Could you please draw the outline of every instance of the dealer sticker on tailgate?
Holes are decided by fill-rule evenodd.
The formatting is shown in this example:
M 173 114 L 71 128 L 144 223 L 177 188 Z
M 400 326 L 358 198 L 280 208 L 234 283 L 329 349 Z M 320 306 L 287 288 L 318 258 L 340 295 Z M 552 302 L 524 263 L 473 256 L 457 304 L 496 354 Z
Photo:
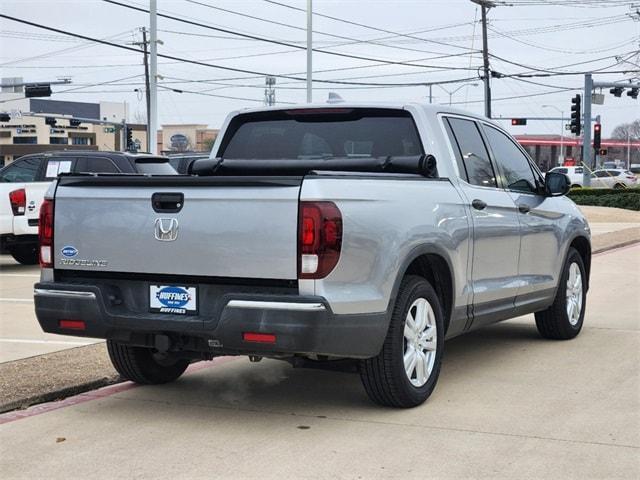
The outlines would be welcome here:
M 150 285 L 150 312 L 156 312 L 178 314 L 193 314 L 197 313 L 197 287 L 154 285 Z

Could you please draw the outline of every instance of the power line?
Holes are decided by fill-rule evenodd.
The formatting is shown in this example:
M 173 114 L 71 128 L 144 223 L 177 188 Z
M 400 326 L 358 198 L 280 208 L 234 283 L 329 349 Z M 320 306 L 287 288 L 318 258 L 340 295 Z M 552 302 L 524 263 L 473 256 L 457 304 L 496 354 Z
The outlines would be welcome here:
M 268 38 L 237 32 L 227 29 L 213 26 L 165 14 L 157 13 L 158 16 L 179 22 L 199 27 L 252 39 L 254 40 L 281 45 L 306 51 L 306 47 Z M 408 62 L 379 59 L 357 55 L 314 48 L 313 51 L 319 53 L 347 58 L 384 63 L 390 65 L 400 65 L 424 68 L 442 68 L 442 65 L 430 65 L 416 64 Z M 147 9 L 126 4 L 113 0 L 102 0 L 104 2 L 145 13 L 150 13 Z M 470 70 L 466 67 L 447 66 L 452 70 Z
M 350 42 L 346 44 L 336 45 L 337 46 L 350 45 L 366 43 L 400 50 L 436 54 L 440 54 L 440 52 L 436 52 L 413 48 L 390 45 L 374 40 L 365 40 L 316 30 L 312 30 L 313 33 L 343 40 L 349 40 Z M 306 32 L 306 28 L 256 16 L 216 6 L 211 5 L 195 0 L 185 0 L 186 2 L 201 6 L 218 11 L 220 11 L 245 18 L 249 18 L 271 24 Z M 330 48 L 336 48 L 334 46 Z
M 372 30 L 412 39 L 421 41 L 470 51 L 468 47 L 461 46 L 449 43 L 414 36 L 410 34 L 404 34 L 377 27 L 328 15 L 316 12 L 312 12 L 314 16 L 325 18 L 344 23 Z M 276 5 L 293 10 L 305 12 L 307 11 L 304 9 L 273 0 L 264 0 L 265 2 Z
M 163 58 L 191 64 L 213 68 L 247 74 L 263 77 L 269 75 L 290 80 L 305 81 L 307 80 L 303 77 L 281 74 L 270 74 L 263 72 L 256 71 L 212 64 L 165 54 L 158 54 L 157 56 Z M 132 47 L 117 44 L 107 41 L 39 24 L 0 13 L 0 18 L 3 18 L 35 27 L 64 34 L 118 48 L 134 52 L 139 55 L 140 51 Z M 313 82 L 333 84 L 360 85 L 365 85 L 378 86 L 382 85 L 397 86 L 424 86 L 429 82 L 422 82 L 411 84 L 403 83 L 393 84 L 389 83 L 379 84 L 366 82 L 350 82 L 335 80 L 327 80 L 315 79 Z

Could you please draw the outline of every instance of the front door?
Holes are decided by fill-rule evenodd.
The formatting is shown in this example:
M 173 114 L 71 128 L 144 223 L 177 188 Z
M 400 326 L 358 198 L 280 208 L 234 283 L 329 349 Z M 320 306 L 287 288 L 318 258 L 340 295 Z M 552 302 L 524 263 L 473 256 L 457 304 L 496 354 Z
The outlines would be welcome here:
M 556 205 L 558 198 L 547 197 L 544 193 L 542 176 L 522 151 L 510 137 L 496 128 L 485 124 L 483 128 L 504 186 L 516 205 L 518 219 L 520 223 L 520 252 L 518 266 L 518 279 L 519 287 L 517 293 L 516 306 L 545 302 L 552 294 L 558 279 L 554 278 L 558 270 L 557 266 L 563 261 L 558 256 L 561 249 L 560 241 L 563 237 L 564 219 Z

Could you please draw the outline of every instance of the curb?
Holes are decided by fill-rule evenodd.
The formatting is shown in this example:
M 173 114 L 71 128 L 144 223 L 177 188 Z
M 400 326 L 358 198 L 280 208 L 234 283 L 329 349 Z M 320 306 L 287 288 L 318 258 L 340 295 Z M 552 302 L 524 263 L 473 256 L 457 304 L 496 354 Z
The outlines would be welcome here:
M 595 255 L 605 253 L 609 251 L 633 245 L 640 244 L 640 239 L 633 239 L 602 247 L 592 250 L 592 255 Z
M 118 376 L 114 376 L 86 382 L 52 391 L 45 392 L 11 402 L 0 406 L 0 413 L 5 413 L 14 410 L 23 410 L 35 405 L 58 400 L 115 384 L 126 381 Z

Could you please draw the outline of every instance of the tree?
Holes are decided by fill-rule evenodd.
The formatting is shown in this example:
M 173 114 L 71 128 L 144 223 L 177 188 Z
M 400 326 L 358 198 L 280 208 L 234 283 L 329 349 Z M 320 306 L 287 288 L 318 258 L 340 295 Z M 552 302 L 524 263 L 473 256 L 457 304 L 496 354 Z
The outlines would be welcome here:
M 203 141 L 203 144 L 205 151 L 210 152 L 212 149 L 216 139 L 215 137 L 213 138 L 208 138 Z
M 632 122 L 619 125 L 615 127 L 612 133 L 612 138 L 626 141 L 629 136 L 630 141 L 635 141 L 640 140 L 640 119 L 636 119 L 636 120 Z

